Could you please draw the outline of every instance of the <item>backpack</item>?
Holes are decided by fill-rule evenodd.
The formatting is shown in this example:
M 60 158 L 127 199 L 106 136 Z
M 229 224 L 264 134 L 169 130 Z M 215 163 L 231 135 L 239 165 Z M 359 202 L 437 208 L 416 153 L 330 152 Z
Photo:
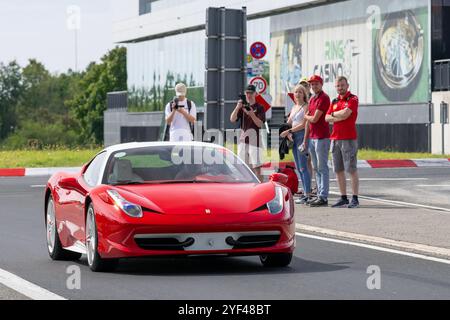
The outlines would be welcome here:
M 287 187 L 291 190 L 292 194 L 296 194 L 298 191 L 299 181 L 294 167 L 288 165 L 287 164 L 285 168 L 280 168 L 277 172 L 282 173 L 288 176 L 288 180 L 286 184 L 286 188 Z
M 192 101 L 188 99 L 186 99 L 188 110 L 189 115 L 192 107 Z M 194 126 L 190 121 L 189 123 L 190 128 L 193 138 L 194 136 Z M 167 124 L 166 133 L 169 132 L 170 128 L 170 125 Z M 172 103 L 175 101 L 173 100 L 169 102 L 170 104 L 171 112 L 172 110 Z

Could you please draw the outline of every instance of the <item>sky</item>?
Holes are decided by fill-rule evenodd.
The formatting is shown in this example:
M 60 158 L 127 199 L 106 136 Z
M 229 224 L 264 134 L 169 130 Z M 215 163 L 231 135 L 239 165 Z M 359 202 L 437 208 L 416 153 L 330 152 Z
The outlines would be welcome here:
M 75 52 L 75 30 L 69 30 L 69 26 L 75 26 L 79 24 L 80 29 L 76 32 L 78 41 L 78 70 L 83 70 L 91 61 L 97 61 L 116 45 L 112 41 L 112 26 L 114 21 L 126 19 L 137 15 L 137 0 L 4 0 L 0 0 L 0 62 L 7 63 L 12 60 L 17 60 L 21 66 L 25 66 L 30 58 L 36 59 L 44 64 L 48 70 L 55 74 L 65 72 L 70 68 L 74 70 L 76 65 Z M 79 8 L 79 19 L 77 19 L 77 8 Z

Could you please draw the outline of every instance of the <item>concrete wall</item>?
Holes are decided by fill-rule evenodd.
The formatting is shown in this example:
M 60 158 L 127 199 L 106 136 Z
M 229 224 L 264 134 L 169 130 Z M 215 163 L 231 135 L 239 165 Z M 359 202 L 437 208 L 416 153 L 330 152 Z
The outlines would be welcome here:
M 373 105 L 369 106 L 360 104 L 358 112 L 358 124 L 426 124 L 430 122 L 429 104 L 390 104 L 388 105 Z
M 106 110 L 104 114 L 104 142 L 105 146 L 108 146 L 121 143 L 121 127 L 151 127 L 160 128 L 164 113 L 162 112 L 127 112 L 126 109 L 116 109 L 112 110 Z
M 450 110 L 450 92 L 432 92 L 433 114 L 433 118 L 434 120 L 432 126 L 432 153 L 437 154 L 441 154 L 443 145 L 442 140 L 442 129 L 444 126 L 444 154 L 450 154 L 450 124 L 446 124 L 445 123 L 443 127 L 441 123 L 440 112 L 440 106 L 442 101 L 449 104 L 449 112 Z

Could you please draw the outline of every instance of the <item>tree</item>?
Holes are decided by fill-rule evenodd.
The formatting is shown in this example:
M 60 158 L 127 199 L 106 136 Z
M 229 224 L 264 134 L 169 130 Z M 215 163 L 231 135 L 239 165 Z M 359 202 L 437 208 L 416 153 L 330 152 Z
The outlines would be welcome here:
M 15 60 L 6 65 L 0 62 L 0 140 L 6 138 L 14 129 L 17 123 L 16 105 L 23 92 L 22 76 L 21 74 L 20 67 Z
M 103 143 L 103 114 L 106 109 L 107 92 L 118 91 L 123 91 L 127 89 L 126 56 L 126 48 L 120 47 L 116 47 L 101 58 L 101 64 L 92 63 L 88 66 L 79 83 L 79 91 L 72 100 L 67 103 L 79 125 L 80 131 L 80 142 L 84 144 L 87 143 L 99 144 Z

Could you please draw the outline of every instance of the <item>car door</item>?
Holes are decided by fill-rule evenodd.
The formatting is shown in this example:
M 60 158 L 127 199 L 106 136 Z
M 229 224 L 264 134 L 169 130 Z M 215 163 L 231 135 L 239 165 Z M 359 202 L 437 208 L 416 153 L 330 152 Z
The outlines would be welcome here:
M 74 190 L 71 196 L 73 200 L 74 206 L 71 217 L 72 221 L 71 221 L 76 227 L 73 234 L 74 238 L 84 243 L 85 237 L 85 217 L 84 206 L 86 197 L 90 190 L 98 185 L 101 173 L 100 171 L 104 163 L 106 155 L 106 152 L 102 152 L 95 156 L 89 164 L 82 175 L 78 178 L 78 182 L 80 186 L 79 190 Z

